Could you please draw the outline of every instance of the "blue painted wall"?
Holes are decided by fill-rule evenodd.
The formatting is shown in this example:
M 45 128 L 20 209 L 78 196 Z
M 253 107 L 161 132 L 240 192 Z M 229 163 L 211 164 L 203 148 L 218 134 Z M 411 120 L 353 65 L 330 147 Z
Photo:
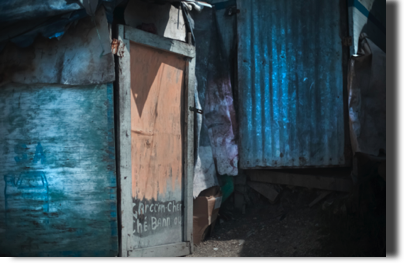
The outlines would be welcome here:
M 117 223 L 116 176 L 114 130 L 113 97 L 113 84 L 85 86 L 34 85 L 9 84 L 0 88 L 0 256 L 116 256 L 118 250 Z

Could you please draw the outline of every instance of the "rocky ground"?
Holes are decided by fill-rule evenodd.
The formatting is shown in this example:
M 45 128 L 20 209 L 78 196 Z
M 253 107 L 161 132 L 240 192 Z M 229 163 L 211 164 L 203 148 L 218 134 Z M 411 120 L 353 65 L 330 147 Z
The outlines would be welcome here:
M 233 201 L 231 197 L 221 206 L 220 217 L 216 224 L 212 235 L 195 248 L 194 254 L 189 257 L 294 257 L 317 256 L 327 257 L 348 256 L 385 256 L 385 214 L 372 212 L 363 217 L 349 211 L 348 206 L 348 194 L 331 193 L 323 200 L 311 207 L 309 205 L 320 193 L 319 191 L 297 188 L 280 187 L 278 200 L 273 204 L 255 192 L 250 193 L 251 198 L 244 214 L 233 206 Z

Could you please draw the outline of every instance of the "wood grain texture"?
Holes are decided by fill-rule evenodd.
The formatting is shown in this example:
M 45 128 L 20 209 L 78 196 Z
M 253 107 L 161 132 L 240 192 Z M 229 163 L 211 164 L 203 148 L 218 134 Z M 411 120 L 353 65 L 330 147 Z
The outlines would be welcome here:
M 130 42 L 130 52 L 131 72 L 135 72 L 131 77 L 131 126 L 132 142 L 131 146 L 132 152 L 132 197 L 140 200 L 147 199 L 159 200 L 159 197 L 166 199 L 170 192 L 182 192 L 182 145 L 181 114 L 182 104 L 181 97 L 184 78 L 185 62 L 184 57 L 161 51 Z M 182 199 L 182 193 L 176 196 Z
M 118 148 L 121 206 L 121 256 L 177 256 L 189 254 L 191 249 L 192 217 L 192 195 L 193 160 L 193 113 L 188 111 L 189 105 L 193 105 L 195 80 L 194 74 L 195 66 L 194 61 L 189 63 L 187 58 L 195 56 L 195 47 L 177 41 L 165 39 L 139 30 L 118 25 L 119 40 L 126 46 L 119 56 L 119 97 L 117 98 L 119 111 L 118 138 L 120 142 Z
M 144 45 L 165 51 L 166 51 L 192 58 L 195 56 L 195 47 L 189 44 L 183 42 L 170 39 L 166 38 L 150 33 L 127 26 L 125 26 L 125 32 L 124 36 L 125 38 L 140 44 Z
M 129 256 L 132 257 L 177 257 L 187 255 L 189 254 L 189 246 L 190 245 L 185 242 L 180 242 L 182 243 L 178 243 L 172 244 L 159 246 L 141 249 L 135 250 L 131 252 L 129 252 Z
M 182 185 L 183 173 L 183 132 L 181 128 L 182 119 L 181 115 L 183 104 L 182 100 L 184 83 L 184 78 L 186 61 L 183 56 L 134 43 L 130 41 L 131 97 L 131 137 L 132 195 L 134 206 L 133 211 L 134 215 L 132 236 L 135 241 L 132 248 L 136 249 L 179 242 L 183 241 L 183 217 L 181 212 L 183 204 L 183 189 Z M 160 213 L 154 213 L 153 207 L 159 207 Z M 145 206 L 143 211 L 139 209 L 141 205 Z M 170 223 L 162 221 L 169 219 Z M 173 206 L 177 208 L 173 212 Z
M 0 255 L 15 256 L 116 256 L 118 251 L 117 226 L 116 177 L 113 100 L 113 84 L 67 87 L 56 85 L 27 85 L 9 84 L 0 88 L 0 177 Z
M 127 251 L 132 249 L 132 242 L 129 243 L 129 236 L 133 230 L 133 216 L 131 196 L 132 196 L 131 187 L 132 178 L 131 177 L 131 121 L 130 98 L 130 73 L 130 41 L 123 38 L 124 32 L 124 25 L 118 25 L 118 39 L 124 46 L 124 55 L 118 59 L 119 63 L 117 72 L 119 81 L 118 104 L 118 119 L 117 135 L 119 143 L 117 146 L 118 148 L 118 153 L 119 185 L 121 193 L 120 195 L 121 239 L 120 243 L 121 251 L 120 255 L 127 258 Z
M 184 170 L 184 233 L 185 241 L 190 242 L 190 253 L 193 253 L 194 246 L 193 239 L 193 186 L 195 158 L 194 151 L 195 147 L 194 138 L 194 112 L 189 110 L 189 106 L 195 106 L 195 96 L 194 96 L 197 83 L 196 84 L 195 67 L 196 59 L 192 58 L 187 64 L 186 76 L 185 99 L 184 111 L 185 119 L 184 127 L 186 140 L 184 140 L 185 145 L 184 150 L 185 150 L 184 157 L 185 157 L 184 164 L 185 169 Z

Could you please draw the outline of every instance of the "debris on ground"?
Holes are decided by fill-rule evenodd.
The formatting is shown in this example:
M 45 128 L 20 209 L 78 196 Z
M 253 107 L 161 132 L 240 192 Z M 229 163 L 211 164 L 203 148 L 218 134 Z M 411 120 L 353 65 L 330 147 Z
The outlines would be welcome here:
M 380 212 L 370 213 L 365 217 L 353 212 L 350 193 L 326 192 L 306 188 L 279 186 L 281 189 L 274 203 L 270 203 L 268 199 L 248 187 L 245 214 L 242 214 L 241 209 L 234 208 L 233 197 L 222 204 L 218 217 L 222 220 L 218 220 L 213 232 L 208 236 L 206 240 L 195 246 L 194 253 L 187 257 L 280 257 L 303 256 L 385 256 L 385 240 L 382 236 L 385 231 L 385 212 L 383 217 Z M 372 223 L 375 219 L 376 223 Z
M 273 185 L 265 183 L 253 182 L 251 182 L 251 181 L 246 184 L 256 191 L 261 194 L 268 199 L 271 203 L 275 202 L 276 199 L 278 195 L 278 193 L 273 186 Z

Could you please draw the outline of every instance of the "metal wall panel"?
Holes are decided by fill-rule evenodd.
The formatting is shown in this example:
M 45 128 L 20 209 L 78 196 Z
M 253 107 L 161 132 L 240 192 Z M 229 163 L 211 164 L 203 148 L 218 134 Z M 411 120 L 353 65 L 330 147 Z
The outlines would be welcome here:
M 240 156 L 240 167 L 244 169 L 251 168 L 311 167 L 342 166 L 347 164 L 345 156 L 344 104 L 343 95 L 342 39 L 341 12 L 346 1 L 322 0 L 281 0 L 277 1 L 237 0 L 239 12 L 238 16 L 238 73 Z
M 118 252 L 116 181 L 113 99 L 113 84 L 84 86 L 36 85 L 8 84 L 0 88 L 0 256 L 116 256 Z

